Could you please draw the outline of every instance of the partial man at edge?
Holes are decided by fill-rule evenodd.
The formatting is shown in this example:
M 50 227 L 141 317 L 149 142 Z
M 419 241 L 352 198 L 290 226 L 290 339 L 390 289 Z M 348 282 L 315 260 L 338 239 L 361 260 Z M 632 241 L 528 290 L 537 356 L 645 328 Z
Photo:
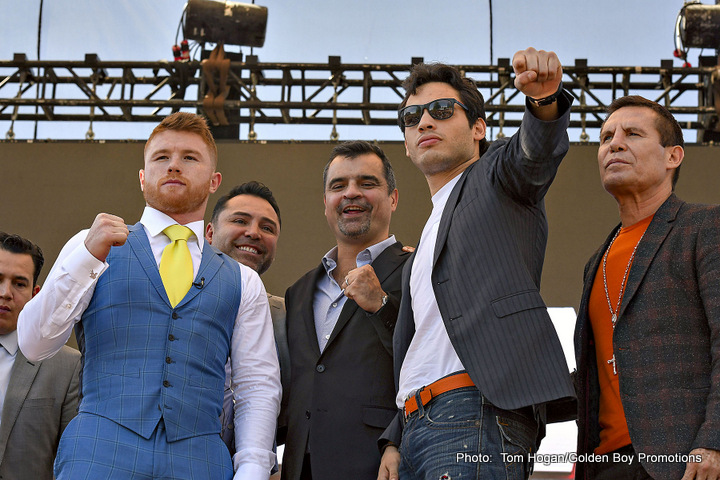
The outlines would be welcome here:
M 53 358 L 40 361 L 28 361 L 18 349 L 16 329 L 19 315 L 26 303 L 41 290 L 37 281 L 45 259 L 39 246 L 20 236 L 0 232 L 0 467 L 0 478 L 19 480 L 53 480 L 53 465 L 61 435 L 68 424 L 77 413 L 80 352 L 64 345 Z
M 616 226 L 585 266 L 583 292 L 575 333 L 579 430 L 578 453 L 584 456 L 598 455 L 603 461 L 577 463 L 577 479 L 720 479 L 720 206 L 689 204 L 673 194 L 684 155 L 684 141 L 680 125 L 665 107 L 639 96 L 620 97 L 610 105 L 600 133 L 598 164 L 602 186 L 617 202 L 621 223 Z M 633 462 L 614 462 L 615 455 L 631 458 Z

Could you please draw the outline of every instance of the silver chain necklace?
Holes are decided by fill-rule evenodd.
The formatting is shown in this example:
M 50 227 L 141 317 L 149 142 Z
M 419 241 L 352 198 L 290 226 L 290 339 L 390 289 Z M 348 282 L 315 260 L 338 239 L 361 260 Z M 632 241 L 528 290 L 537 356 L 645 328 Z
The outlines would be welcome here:
M 617 321 L 617 317 L 623 296 L 623 292 L 629 271 L 640 242 L 644 236 L 645 232 L 643 233 L 635 246 L 627 264 L 621 282 L 616 309 L 614 311 L 611 302 L 607 283 L 606 268 L 607 258 L 610 250 L 615 241 L 619 237 L 620 229 L 617 230 L 603 257 L 603 263 L 602 268 L 605 294 L 609 310 L 612 316 L 611 319 L 613 330 L 614 330 Z
M 617 317 L 623 296 L 625 283 L 627 279 L 628 273 L 639 245 L 647 230 L 643 233 L 635 246 L 625 269 L 621 283 L 618 297 L 617 306 L 614 311 L 609 296 L 609 292 L 607 284 L 606 268 L 607 258 L 610 250 L 620 232 L 618 228 L 603 257 L 602 271 L 603 273 L 604 289 L 608 307 L 612 316 L 611 319 L 613 332 L 617 321 Z M 614 352 L 612 358 L 606 362 L 613 365 L 613 374 L 617 376 L 617 366 Z

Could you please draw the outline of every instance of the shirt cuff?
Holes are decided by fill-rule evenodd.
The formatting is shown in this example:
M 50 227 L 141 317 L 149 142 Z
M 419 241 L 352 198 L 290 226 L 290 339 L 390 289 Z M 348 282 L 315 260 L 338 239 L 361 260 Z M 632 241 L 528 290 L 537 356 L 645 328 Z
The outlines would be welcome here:
M 63 268 L 77 284 L 83 287 L 89 287 L 95 283 L 100 274 L 106 270 L 109 265 L 107 262 L 103 262 L 94 257 L 87 249 L 83 243 L 72 252 L 68 256 L 63 263 Z
M 239 466 L 233 477 L 233 480 L 268 480 L 270 475 L 270 471 L 258 465 L 249 463 L 244 463 Z

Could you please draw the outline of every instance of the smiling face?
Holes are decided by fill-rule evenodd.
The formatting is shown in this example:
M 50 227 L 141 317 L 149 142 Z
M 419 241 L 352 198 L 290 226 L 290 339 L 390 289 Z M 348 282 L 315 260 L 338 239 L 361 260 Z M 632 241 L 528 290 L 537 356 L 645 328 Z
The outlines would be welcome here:
M 33 286 L 33 280 L 34 266 L 32 256 L 28 254 L 11 252 L 0 248 L 0 335 L 4 335 L 16 330 L 19 313 L 25 305 L 39 290 L 39 286 Z
M 373 245 L 389 237 L 389 228 L 391 217 L 397 206 L 398 194 L 396 189 L 389 193 L 381 159 L 376 154 L 363 154 L 353 158 L 339 156 L 333 159 L 328 168 L 324 198 L 326 219 L 338 242 L 359 245 L 365 247 Z
M 471 127 L 462 108 L 456 105 L 452 117 L 442 120 L 433 119 L 426 109 L 423 113 L 420 122 L 414 126 L 405 128 L 405 138 L 406 154 L 426 177 L 433 193 L 462 171 L 473 161 L 479 159 L 479 141 L 485 137 L 485 122 L 479 118 Z M 407 105 L 420 105 L 442 98 L 452 98 L 460 101 L 458 92 L 448 83 L 431 82 L 419 86 L 415 94 L 408 97 Z
M 601 130 L 598 154 L 598 163 L 602 184 L 609 193 L 616 197 L 631 196 L 640 200 L 648 198 L 669 196 L 672 190 L 672 179 L 674 171 L 681 163 L 683 156 L 682 146 L 662 147 L 660 134 L 657 128 L 658 114 L 646 107 L 631 106 L 621 108 L 610 115 L 605 122 Z
M 208 224 L 206 233 L 206 237 L 210 243 L 223 252 L 243 264 L 253 269 L 259 274 L 263 274 L 273 262 L 280 231 L 280 221 L 275 211 L 268 201 L 255 195 L 241 194 L 229 199 L 215 221 Z
M 139 172 L 141 187 L 145 199 L 148 205 L 172 217 L 182 224 L 202 219 L 204 214 L 209 194 L 215 192 L 220 184 L 221 176 L 215 171 L 216 161 L 209 148 L 200 135 L 188 131 L 166 130 L 155 135 L 146 147 L 144 156 L 145 168 Z

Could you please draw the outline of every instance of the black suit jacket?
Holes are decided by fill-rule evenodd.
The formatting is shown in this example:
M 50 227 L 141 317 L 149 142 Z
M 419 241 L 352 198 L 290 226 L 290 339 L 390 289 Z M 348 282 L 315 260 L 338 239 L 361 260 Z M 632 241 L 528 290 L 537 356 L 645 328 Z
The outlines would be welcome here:
M 481 158 L 465 170 L 449 197 L 441 218 L 434 254 L 432 284 L 442 318 L 455 351 L 478 389 L 495 405 L 504 409 L 514 409 L 575 397 L 561 345 L 539 292 L 547 235 L 547 224 L 543 199 L 568 148 L 566 129 L 569 121 L 570 97 L 565 92 L 559 105 L 564 114 L 555 122 L 543 122 L 526 112 L 519 132 L 509 139 L 496 140 Z M 395 376 L 398 381 L 403 360 L 415 332 L 409 285 L 413 257 L 404 268 L 402 302 L 394 337 Z M 381 440 L 381 446 L 386 439 L 399 444 L 402 428 L 401 411 Z
M 409 255 L 401 250 L 403 246 L 398 242 L 384 250 L 371 264 L 384 290 L 389 296 L 388 303 L 375 314 L 368 314 L 353 301 L 347 300 L 324 351 L 319 350 L 313 312 L 313 297 L 319 278 L 326 273 L 322 265 L 309 272 L 288 289 L 286 295 L 288 340 L 291 364 L 291 384 L 288 402 L 288 430 L 282 466 L 282 479 L 299 479 L 306 449 L 310 452 L 313 480 L 375 480 L 378 473 L 380 458 L 376 445 L 377 439 L 396 414 L 392 356 L 392 336 L 396 321 L 401 291 L 402 266 Z
M 720 206 L 687 204 L 672 194 L 657 211 L 638 247 L 628 278 L 613 337 L 613 344 L 620 383 L 620 395 L 634 449 L 647 455 L 687 455 L 691 450 L 699 447 L 720 450 Z M 588 309 L 590 294 L 603 255 L 618 225 L 585 266 L 584 287 L 575 333 L 579 414 L 578 454 L 592 453 L 599 443 L 599 391 L 596 356 Z M 684 461 L 650 461 L 645 456 L 641 461 L 648 474 L 659 479 L 680 479 L 686 466 Z M 577 463 L 576 479 L 586 478 L 587 464 Z

